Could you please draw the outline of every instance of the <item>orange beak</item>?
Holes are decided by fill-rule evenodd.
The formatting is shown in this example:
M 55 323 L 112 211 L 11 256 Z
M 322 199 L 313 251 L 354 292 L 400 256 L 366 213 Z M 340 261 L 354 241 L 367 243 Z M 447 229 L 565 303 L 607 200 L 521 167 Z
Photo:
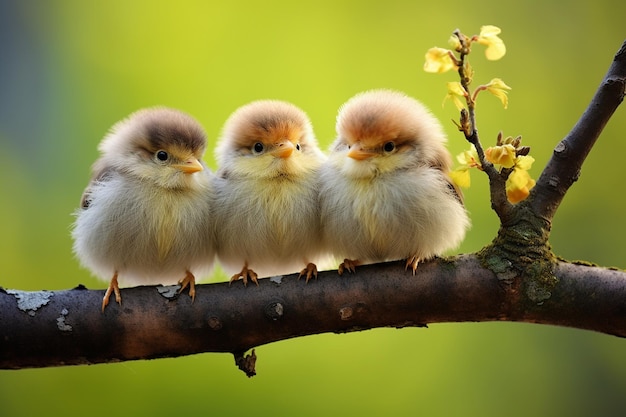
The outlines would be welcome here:
M 180 164 L 173 165 L 173 167 L 181 171 L 186 174 L 190 174 L 201 171 L 204 169 L 202 165 L 198 159 L 192 157 L 186 161 Z
M 292 142 L 288 140 L 283 141 L 275 144 L 275 148 L 273 149 L 271 153 L 276 157 L 283 158 L 288 158 L 292 153 L 295 147 L 294 146 Z
M 375 155 L 375 152 L 371 150 L 363 148 L 360 143 L 356 143 L 350 147 L 349 152 L 348 150 L 347 156 L 353 159 L 358 160 L 364 160 L 369 158 Z

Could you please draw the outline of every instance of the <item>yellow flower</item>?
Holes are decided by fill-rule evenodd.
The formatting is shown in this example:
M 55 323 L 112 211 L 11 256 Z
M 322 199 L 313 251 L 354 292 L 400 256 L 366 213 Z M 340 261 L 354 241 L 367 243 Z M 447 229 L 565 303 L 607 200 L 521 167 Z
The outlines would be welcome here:
M 475 146 L 472 144 L 470 147 L 470 149 L 463 152 L 455 157 L 460 164 L 469 168 L 477 168 L 482 169 Z
M 514 146 L 510 144 L 506 144 L 497 146 L 486 149 L 485 154 L 486 160 L 494 164 L 500 165 L 505 168 L 509 168 L 513 167 L 516 163 L 516 150 Z
M 507 91 L 512 89 L 507 85 L 499 78 L 493 78 L 489 83 L 484 86 L 486 90 L 501 100 L 502 103 L 505 110 L 508 106 L 508 100 Z
M 516 159 L 516 169 L 526 170 L 526 171 L 530 169 L 532 165 L 535 160 L 532 156 L 528 155 L 524 155 L 526 156 L 518 156 Z
M 528 172 L 534 161 L 533 157 L 526 155 L 528 156 L 521 156 L 517 157 L 515 166 L 508 178 L 506 182 L 506 189 L 507 199 L 514 204 L 519 202 L 527 198 L 531 190 L 535 184 L 535 180 L 533 180 Z
M 506 52 L 506 48 L 503 41 L 498 36 L 502 29 L 491 25 L 481 26 L 480 34 L 474 39 L 479 43 L 487 46 L 485 53 L 487 60 L 498 60 L 504 56 Z
M 443 101 L 442 107 L 448 99 L 451 99 L 454 103 L 458 110 L 464 109 L 464 100 L 467 95 L 467 93 L 463 87 L 460 82 L 448 82 L 447 84 L 448 92 Z
M 456 158 L 460 165 L 460 166 L 448 174 L 452 180 L 458 187 L 467 188 L 470 186 L 470 179 L 469 168 L 477 168 L 481 169 L 481 165 L 478 159 L 478 155 L 474 146 L 475 145 L 471 145 L 470 149 L 465 151 L 457 156 Z
M 506 183 L 506 189 L 507 199 L 514 204 L 522 201 L 527 198 L 531 190 L 535 184 L 535 180 L 532 179 L 527 171 L 521 170 L 514 170 L 509 177 Z
M 460 52 L 462 48 L 461 42 L 460 41 L 458 37 L 454 35 L 451 35 L 448 41 L 449 44 L 455 51 Z
M 471 181 L 469 172 L 469 168 L 465 167 L 460 167 L 448 173 L 450 178 L 455 185 L 461 188 L 469 188 Z
M 452 52 L 446 49 L 437 47 L 433 47 L 428 50 L 425 57 L 424 71 L 432 73 L 441 73 L 446 72 L 450 70 L 455 70 L 458 68 L 451 54 Z

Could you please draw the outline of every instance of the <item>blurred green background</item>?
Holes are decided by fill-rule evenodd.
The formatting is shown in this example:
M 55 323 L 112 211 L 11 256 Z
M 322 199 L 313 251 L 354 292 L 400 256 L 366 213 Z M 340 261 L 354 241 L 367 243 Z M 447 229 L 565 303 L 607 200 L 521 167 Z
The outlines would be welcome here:
M 500 129 L 507 135 L 522 135 L 536 161 L 531 173 L 537 177 L 554 147 L 581 115 L 625 36 L 626 2 L 613 0 L 500 2 L 487 0 L 469 2 L 365 1 L 177 1 L 0 1 L 0 181 L 3 197 L 0 212 L 1 287 L 26 290 L 67 289 L 81 283 L 92 289 L 106 286 L 79 267 L 71 252 L 70 223 L 97 152 L 96 145 L 112 124 L 136 109 L 159 104 L 182 108 L 203 123 L 213 145 L 228 114 L 253 99 L 274 98 L 291 101 L 308 112 L 323 148 L 333 139 L 336 108 L 358 91 L 382 87 L 399 89 L 423 101 L 443 121 L 450 138 L 450 149 L 455 155 L 468 147 L 451 122 L 457 112 L 451 102 L 442 107 L 446 81 L 455 81 L 453 74 L 435 75 L 422 72 L 424 52 L 433 45 L 447 47 L 447 38 L 457 26 L 471 36 L 484 24 L 500 25 L 508 53 L 500 62 L 486 62 L 478 46 L 471 59 L 476 71 L 476 84 L 499 76 L 512 87 L 508 110 L 487 94 L 479 99 L 478 124 L 484 144 L 492 143 Z M 580 330 L 516 323 L 434 324 L 428 329 L 382 329 L 344 335 L 318 335 L 258 347 L 257 377 L 249 379 L 234 367 L 230 354 L 203 354 L 180 358 L 104 365 L 0 372 L 0 414 L 4 416 L 62 415 L 71 416 L 289 415 L 436 416 L 464 415 L 553 416 L 623 415 L 626 404 L 626 340 Z M 623 213 L 621 154 L 625 152 L 626 110 L 622 106 L 613 117 L 585 165 L 580 179 L 568 194 L 555 219 L 551 241 L 557 255 L 625 268 L 626 237 Z M 489 205 L 485 178 L 475 171 L 466 198 L 474 225 L 459 252 L 476 251 L 492 239 L 499 224 Z M 215 168 L 211 152 L 204 159 Z M 211 280 L 224 279 L 218 272 Z

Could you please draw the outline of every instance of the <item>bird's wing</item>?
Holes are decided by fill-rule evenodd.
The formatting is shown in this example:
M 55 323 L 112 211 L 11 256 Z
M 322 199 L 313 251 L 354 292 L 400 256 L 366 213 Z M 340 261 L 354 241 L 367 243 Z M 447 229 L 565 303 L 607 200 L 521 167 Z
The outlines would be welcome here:
M 448 168 L 449 164 L 446 160 L 443 159 L 439 160 L 433 162 L 435 163 L 431 163 L 431 167 L 441 171 L 444 175 L 447 182 L 447 185 L 452 193 L 463 206 L 464 204 L 464 199 L 463 194 L 460 188 L 454 183 L 449 175 Z
M 450 177 L 446 173 L 447 184 L 449 188 L 453 194 L 461 204 L 462 205 L 464 205 L 464 199 L 463 194 L 460 188 L 454 183 Z
M 83 209 L 87 209 L 92 201 L 92 190 L 95 185 L 99 183 L 106 182 L 112 175 L 115 169 L 110 166 L 105 166 L 98 168 L 96 166 L 93 173 L 92 177 L 89 183 L 85 189 L 81 197 L 80 206 Z

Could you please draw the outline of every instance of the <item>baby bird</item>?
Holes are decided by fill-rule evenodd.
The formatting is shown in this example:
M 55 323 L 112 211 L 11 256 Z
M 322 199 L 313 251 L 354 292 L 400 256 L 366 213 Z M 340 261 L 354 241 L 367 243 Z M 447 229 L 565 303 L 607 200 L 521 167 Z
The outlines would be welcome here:
M 275 100 L 260 100 L 248 104 L 236 110 L 225 123 L 220 141 L 215 152 L 220 167 L 216 175 L 215 188 L 215 214 L 216 224 L 217 258 L 226 272 L 232 274 L 231 283 L 241 278 L 246 286 L 249 279 L 258 285 L 257 277 L 295 272 L 305 265 L 299 274 L 308 280 L 317 274 L 316 263 L 322 252 L 319 218 L 317 171 L 325 157 L 319 149 L 308 117 L 301 109 L 287 102 Z
M 331 146 L 329 158 L 321 170 L 321 220 L 325 245 L 336 258 L 345 260 L 339 265 L 338 272 L 354 272 L 358 264 L 406 259 L 406 268 L 411 267 L 414 273 L 420 261 L 429 259 L 459 245 L 469 226 L 468 216 L 462 202 L 460 191 L 455 188 L 448 176 L 451 165 L 451 157 L 445 146 L 446 138 L 438 121 L 422 104 L 402 93 L 388 90 L 373 90 L 356 95 L 340 108 L 336 123 L 337 138 Z
M 180 292 L 188 286 L 192 302 L 195 296 L 195 277 L 208 275 L 214 263 L 215 249 L 210 206 L 212 189 L 211 176 L 202 159 L 207 144 L 204 130 L 194 118 L 180 111 L 168 108 L 150 108 L 137 111 L 114 126 L 98 146 L 102 156 L 94 163 L 92 178 L 83 194 L 73 227 L 74 251 L 81 263 L 99 277 L 111 281 L 102 302 L 103 312 L 113 292 L 117 302 L 122 303 L 117 279 L 126 284 L 181 284 Z

